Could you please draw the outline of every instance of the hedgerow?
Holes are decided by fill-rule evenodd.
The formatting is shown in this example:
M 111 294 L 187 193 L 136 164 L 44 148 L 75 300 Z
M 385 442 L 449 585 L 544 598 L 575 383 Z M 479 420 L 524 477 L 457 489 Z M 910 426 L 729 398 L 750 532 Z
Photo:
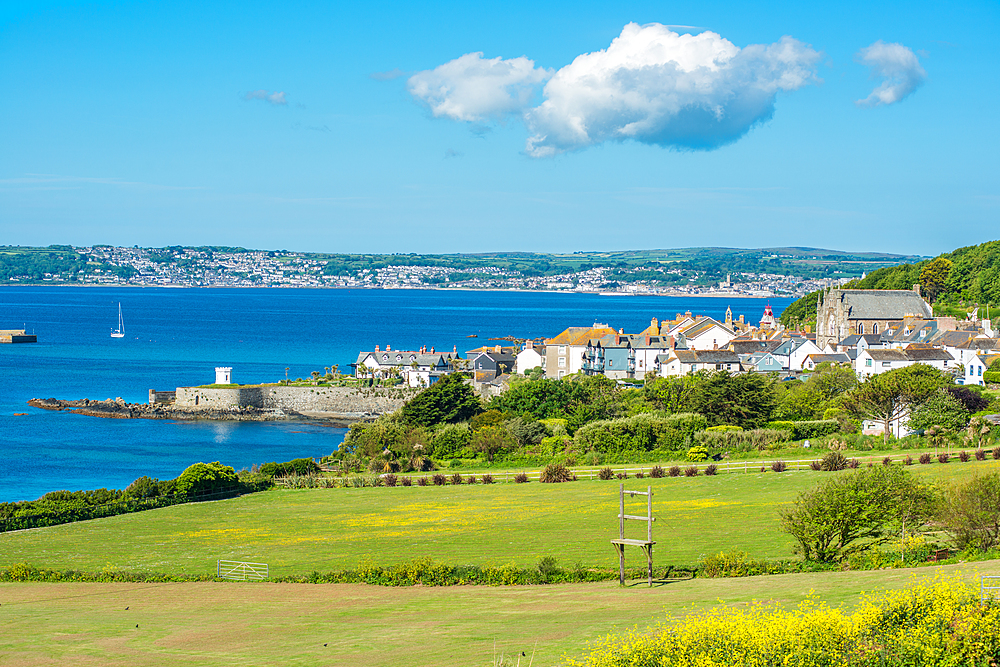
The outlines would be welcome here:
M 661 415 L 650 413 L 641 413 L 633 416 L 610 420 L 600 420 L 589 423 L 578 429 L 575 434 L 576 445 L 579 450 L 606 453 L 636 452 L 656 450 L 679 450 L 691 445 L 694 434 L 707 426 L 706 420 L 702 415 L 690 414 Z

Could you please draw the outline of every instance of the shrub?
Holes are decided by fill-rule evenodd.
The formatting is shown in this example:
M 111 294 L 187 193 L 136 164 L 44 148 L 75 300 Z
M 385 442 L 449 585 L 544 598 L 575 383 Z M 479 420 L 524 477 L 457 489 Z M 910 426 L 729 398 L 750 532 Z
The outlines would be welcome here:
M 628 479 L 628 475 L 626 471 L 622 471 L 622 472 L 616 474 L 617 479 L 621 480 Z
M 494 479 L 492 475 L 490 474 L 483 474 L 481 478 L 482 483 L 485 484 L 492 484 L 494 483 Z
M 612 469 L 609 467 L 604 467 L 599 470 L 598 475 L 598 479 L 607 481 L 612 479 L 614 475 Z
M 825 482 L 800 494 L 791 508 L 781 511 L 781 527 L 798 541 L 797 551 L 808 560 L 827 562 L 841 559 L 860 549 L 866 549 L 890 540 L 897 535 L 896 528 L 900 520 L 914 526 L 930 517 L 934 509 L 934 495 L 900 466 L 877 466 L 826 478 Z
M 975 450 L 974 455 L 977 461 L 981 461 L 985 460 L 986 455 L 985 451 L 981 448 Z
M 665 471 L 660 465 L 656 465 L 651 468 L 650 475 L 653 478 L 663 478 L 665 475 Z
M 425 487 L 423 486 L 428 486 L 428 478 L 426 477 L 421 477 L 417 479 L 418 486 L 419 486 Z
M 528 477 L 526 473 L 522 472 L 515 475 L 514 481 L 519 484 L 529 482 Z
M 645 477 L 645 473 L 641 470 L 640 470 L 635 473 L 635 477 L 638 479 L 641 479 Z
M 461 459 L 454 458 L 450 460 L 448 466 L 449 468 L 454 469 L 463 467 L 463 463 Z
M 817 438 L 840 431 L 840 422 L 836 419 L 823 419 L 825 420 L 805 421 L 772 421 L 767 424 L 767 428 L 786 431 L 788 440 L 800 440 Z
M 396 475 L 391 473 L 386 475 L 382 478 L 384 482 L 386 487 L 396 487 L 398 479 Z
M 709 452 L 708 448 L 703 445 L 697 445 L 688 449 L 686 456 L 688 461 L 697 462 L 707 460 Z
M 502 426 L 486 426 L 473 432 L 472 441 L 472 449 L 483 454 L 487 461 L 492 462 L 497 455 L 511 448 L 516 444 L 511 434 Z
M 902 461 L 904 466 L 909 466 L 913 464 L 913 460 L 911 456 L 908 455 L 904 457 Z
M 815 460 L 810 462 L 809 467 L 815 471 L 819 471 L 823 470 L 823 466 L 822 461 Z
M 685 476 L 689 477 L 698 476 L 698 468 L 693 465 L 685 469 L 684 472 Z
M 405 422 L 424 426 L 431 426 L 442 423 L 453 423 L 465 421 L 482 411 L 481 404 L 471 386 L 467 385 L 461 373 L 446 375 L 406 403 L 399 412 L 401 417 Z
M 229 466 L 225 466 L 218 462 L 212 463 L 196 463 L 190 466 L 178 476 L 176 490 L 179 494 L 191 496 L 195 496 L 216 493 L 234 488 L 238 482 L 238 478 L 234 469 Z
M 1000 460 L 1000 446 L 993 448 L 992 453 L 993 459 L 996 460 Z
M 848 462 L 845 456 L 839 451 L 832 451 L 824 455 L 821 464 L 822 470 L 827 471 L 837 471 L 846 469 L 848 465 Z
M 410 477 L 405 476 L 401 478 L 401 485 L 405 487 L 409 487 L 412 485 L 412 481 Z
M 543 483 L 558 483 L 571 481 L 572 473 L 563 463 L 551 463 L 542 470 L 539 481 Z
M 431 453 L 440 460 L 458 456 L 466 453 L 472 442 L 472 433 L 467 424 L 450 424 L 442 427 L 437 430 L 431 442 Z
M 993 472 L 988 474 L 974 477 L 963 485 L 950 487 L 945 494 L 945 500 L 940 519 L 946 531 L 959 549 L 971 548 L 986 551 L 1000 546 L 1000 473 Z
M 692 439 L 697 431 L 704 429 L 707 423 L 703 416 L 691 414 L 678 414 L 666 416 L 649 413 L 643 413 L 618 419 L 593 421 L 579 428 L 574 435 L 578 448 L 604 453 L 612 453 L 650 451 L 658 449 L 667 450 L 679 450 Z
M 859 459 L 853 458 L 848 461 L 847 467 L 850 469 L 855 469 L 859 468 L 860 464 L 860 463 Z
M 960 451 L 958 456 L 959 456 L 960 461 L 964 463 L 970 461 L 971 457 L 971 455 L 967 452 L 963 450 L 961 451 Z
M 260 473 L 269 477 L 281 477 L 295 475 L 307 475 L 321 472 L 320 466 L 311 458 L 301 458 L 281 463 L 273 462 L 262 464 L 259 469 Z
M 464 482 L 462 475 L 457 472 L 452 475 L 450 480 L 452 485 L 460 485 Z
M 694 438 L 698 443 L 711 449 L 721 449 L 733 451 L 762 451 L 778 444 L 789 440 L 789 431 L 768 428 L 745 431 L 731 431 L 715 432 L 707 430 L 696 433 Z
M 447 479 L 445 475 L 441 473 L 436 473 L 432 478 L 433 484 L 438 486 L 442 486 L 446 484 Z
M 931 461 L 931 455 L 928 453 L 922 453 L 918 459 L 920 464 L 929 464 Z
M 706 468 L 704 472 L 705 475 L 710 476 L 716 475 L 717 471 L 717 466 L 714 464 L 709 464 Z
M 942 453 L 938 454 L 937 459 L 939 463 L 948 463 L 950 459 L 949 455 L 946 453 Z
M 772 471 L 778 473 L 784 472 L 787 468 L 787 464 L 783 461 L 778 460 L 774 462 L 770 465 Z
M 477 479 L 475 475 L 471 475 L 466 479 L 466 483 L 470 485 L 473 485 L 477 483 Z
M 124 496 L 127 498 L 142 499 L 155 497 L 160 495 L 159 482 L 157 479 L 147 476 L 143 476 L 138 478 L 124 490 Z
M 668 471 L 668 475 L 671 477 L 676 477 L 680 475 L 681 473 L 681 469 L 677 466 L 672 466 Z
M 882 459 L 882 465 L 887 466 L 891 465 L 892 461 L 891 456 L 887 456 Z

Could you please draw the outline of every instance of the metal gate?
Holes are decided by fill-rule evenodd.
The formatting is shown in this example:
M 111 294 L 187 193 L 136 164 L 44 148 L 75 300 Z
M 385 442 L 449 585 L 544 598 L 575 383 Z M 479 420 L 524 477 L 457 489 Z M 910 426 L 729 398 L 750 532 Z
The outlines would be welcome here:
M 269 578 L 269 569 L 267 564 L 224 560 L 217 560 L 217 577 L 221 579 L 225 579 L 241 581 L 261 581 Z

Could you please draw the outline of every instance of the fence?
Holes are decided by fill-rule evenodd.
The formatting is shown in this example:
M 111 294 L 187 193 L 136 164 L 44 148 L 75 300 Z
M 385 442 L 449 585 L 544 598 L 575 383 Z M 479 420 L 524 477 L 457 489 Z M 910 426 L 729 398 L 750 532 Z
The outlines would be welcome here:
M 997 591 L 1000 591 L 1000 575 L 983 575 L 981 579 L 981 600 L 985 601 L 988 599 L 996 599 L 998 595 Z M 988 583 L 995 585 L 987 586 Z
M 268 564 L 264 563 L 257 563 L 223 560 L 217 560 L 217 578 L 239 581 L 262 581 L 269 578 L 269 571 Z

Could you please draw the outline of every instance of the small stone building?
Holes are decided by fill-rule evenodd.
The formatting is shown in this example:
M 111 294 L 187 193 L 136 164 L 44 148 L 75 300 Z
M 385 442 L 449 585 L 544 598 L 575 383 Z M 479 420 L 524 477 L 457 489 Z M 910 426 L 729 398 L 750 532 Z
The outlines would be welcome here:
M 831 343 L 835 344 L 850 335 L 880 334 L 888 330 L 890 322 L 903 320 L 908 317 L 933 319 L 932 307 L 921 297 L 919 285 L 914 285 L 914 290 L 867 290 L 833 289 L 820 296 L 817 303 L 817 323 L 816 344 L 821 350 Z

